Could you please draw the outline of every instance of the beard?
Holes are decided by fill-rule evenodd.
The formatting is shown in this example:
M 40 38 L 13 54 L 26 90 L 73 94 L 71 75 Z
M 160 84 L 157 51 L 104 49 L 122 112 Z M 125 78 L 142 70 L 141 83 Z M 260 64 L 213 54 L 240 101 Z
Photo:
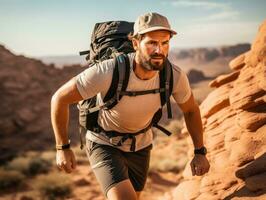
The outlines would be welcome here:
M 139 64 L 145 69 L 149 71 L 159 71 L 163 69 L 165 61 L 166 61 L 166 57 L 162 54 L 158 54 L 156 53 L 146 56 L 140 51 L 138 56 Z

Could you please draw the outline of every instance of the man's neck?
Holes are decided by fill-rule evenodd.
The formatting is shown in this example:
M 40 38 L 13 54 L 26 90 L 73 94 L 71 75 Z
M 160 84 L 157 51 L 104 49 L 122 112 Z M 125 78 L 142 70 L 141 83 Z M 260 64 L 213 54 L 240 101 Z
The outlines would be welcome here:
M 133 70 L 135 74 L 139 79 L 143 80 L 147 80 L 153 78 L 157 73 L 157 71 L 153 71 L 152 69 L 152 71 L 148 70 L 143 67 L 134 59 L 133 64 Z

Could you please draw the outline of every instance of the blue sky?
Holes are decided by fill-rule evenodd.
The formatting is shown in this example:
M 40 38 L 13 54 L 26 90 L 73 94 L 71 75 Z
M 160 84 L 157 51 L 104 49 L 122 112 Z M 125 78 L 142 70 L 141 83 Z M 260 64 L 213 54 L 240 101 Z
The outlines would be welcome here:
M 138 15 L 148 12 L 157 12 L 167 16 L 173 29 L 179 33 L 171 40 L 170 47 L 185 48 L 227 45 L 246 42 L 252 42 L 257 32 L 259 26 L 266 18 L 266 0 L 219 0 L 161 0 L 163 1 L 154 0 L 82 0 L 0 0 L 0 44 L 4 45 L 15 53 L 30 56 L 61 55 L 70 55 L 77 54 L 80 50 L 84 50 L 88 49 L 90 39 L 90 35 L 95 23 L 104 21 L 115 20 L 135 21 Z

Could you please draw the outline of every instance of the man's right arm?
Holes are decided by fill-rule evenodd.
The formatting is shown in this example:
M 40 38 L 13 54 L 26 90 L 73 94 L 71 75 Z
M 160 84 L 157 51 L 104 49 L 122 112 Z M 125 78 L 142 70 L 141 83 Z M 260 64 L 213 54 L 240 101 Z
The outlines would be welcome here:
M 55 136 L 56 144 L 59 145 L 67 144 L 68 142 L 68 132 L 69 110 L 69 105 L 77 102 L 83 99 L 78 90 L 76 84 L 76 77 L 73 78 L 58 89 L 53 96 L 51 102 L 51 117 L 52 125 Z
M 58 89 L 53 96 L 51 102 L 51 120 L 56 142 L 56 145 L 63 145 L 69 143 L 68 138 L 68 132 L 69 110 L 69 105 L 77 102 L 83 99 L 78 90 L 76 84 L 76 76 Z M 56 157 L 56 162 L 59 169 L 63 170 L 68 173 L 71 173 L 76 167 L 76 162 L 74 154 L 71 149 L 66 149 L 62 150 L 57 150 Z

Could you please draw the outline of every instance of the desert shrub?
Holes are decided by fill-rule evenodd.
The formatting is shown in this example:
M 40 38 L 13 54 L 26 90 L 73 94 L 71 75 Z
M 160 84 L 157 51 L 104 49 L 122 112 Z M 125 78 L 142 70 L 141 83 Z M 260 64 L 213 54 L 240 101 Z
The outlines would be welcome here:
M 10 187 L 14 188 L 19 186 L 25 178 L 25 177 L 21 172 L 12 170 L 6 170 L 2 168 L 0 170 L 0 191 L 7 189 Z
M 42 173 L 47 173 L 49 170 L 51 166 L 51 163 L 48 161 L 41 158 L 35 158 L 31 160 L 29 164 L 29 167 L 26 174 L 29 175 L 34 175 Z
M 50 162 L 51 163 L 55 163 L 56 161 L 56 152 L 54 151 L 44 151 L 46 152 L 42 152 L 40 156 L 41 158 Z
M 51 200 L 55 199 L 59 197 L 62 198 L 66 197 L 72 193 L 72 188 L 71 179 L 67 175 L 55 173 L 53 173 L 46 175 L 42 175 L 37 178 L 34 183 L 34 187 L 38 190 L 43 197 L 48 199 Z
M 39 157 L 19 157 L 12 160 L 12 161 L 7 164 L 6 168 L 10 170 L 13 170 L 18 171 L 28 176 L 33 176 L 40 173 L 44 173 L 48 172 L 51 166 L 51 164 L 50 162 Z

